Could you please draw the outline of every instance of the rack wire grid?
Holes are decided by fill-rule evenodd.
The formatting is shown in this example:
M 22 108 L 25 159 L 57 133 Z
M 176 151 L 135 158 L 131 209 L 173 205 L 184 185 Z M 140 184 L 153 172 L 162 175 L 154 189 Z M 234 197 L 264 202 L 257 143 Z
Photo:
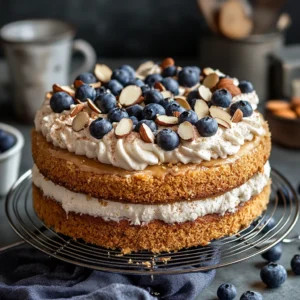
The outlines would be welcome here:
M 272 183 L 270 202 L 266 211 L 248 228 L 241 231 L 236 235 L 212 241 L 210 245 L 203 247 L 195 247 L 174 252 L 155 254 L 145 251 L 123 255 L 119 250 L 110 250 L 62 235 L 55 232 L 44 224 L 36 215 L 32 206 L 32 179 L 31 170 L 27 171 L 14 185 L 7 197 L 5 208 L 10 224 L 16 233 L 29 244 L 47 254 L 60 260 L 81 266 L 98 270 L 128 274 L 150 275 L 167 274 L 176 274 L 205 271 L 226 266 L 246 260 L 269 249 L 287 236 L 297 222 L 299 210 L 299 201 L 294 190 L 288 181 L 277 171 L 272 169 L 271 173 Z M 264 230 L 271 218 L 276 219 L 276 225 L 269 231 Z

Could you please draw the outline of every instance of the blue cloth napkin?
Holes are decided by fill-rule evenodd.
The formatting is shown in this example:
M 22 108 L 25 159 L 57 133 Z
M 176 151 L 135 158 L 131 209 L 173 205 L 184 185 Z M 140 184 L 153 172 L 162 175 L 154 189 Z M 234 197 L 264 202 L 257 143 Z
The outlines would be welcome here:
M 164 299 L 180 300 L 195 299 L 203 289 L 207 287 L 212 281 L 215 275 L 215 270 L 204 272 L 176 275 L 155 275 L 153 279 L 149 276 L 125 275 L 96 271 L 66 263 L 50 257 L 28 245 L 23 245 L 0 253 L 0 300 L 28 300 L 51 299 L 68 299 L 81 300 L 85 299 L 126 300 L 138 299 L 141 300 Z M 218 255 L 214 255 L 214 258 L 208 263 L 215 263 Z

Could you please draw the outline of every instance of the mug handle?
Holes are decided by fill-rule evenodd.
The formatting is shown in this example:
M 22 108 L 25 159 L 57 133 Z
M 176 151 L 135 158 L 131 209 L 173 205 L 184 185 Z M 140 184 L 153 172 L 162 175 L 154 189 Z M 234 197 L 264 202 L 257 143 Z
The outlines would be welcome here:
M 72 48 L 73 52 L 81 52 L 84 58 L 83 61 L 79 67 L 72 71 L 70 76 L 72 82 L 80 73 L 91 71 L 92 69 L 95 65 L 97 60 L 97 56 L 95 51 L 93 47 L 86 41 L 81 39 L 77 39 L 73 41 L 73 45 Z

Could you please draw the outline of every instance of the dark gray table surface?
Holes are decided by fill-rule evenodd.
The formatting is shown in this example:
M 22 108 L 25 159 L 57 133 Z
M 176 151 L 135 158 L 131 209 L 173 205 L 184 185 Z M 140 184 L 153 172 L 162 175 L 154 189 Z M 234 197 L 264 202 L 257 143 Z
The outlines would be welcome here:
M 300 286 L 299 284 L 300 276 L 293 275 L 290 269 L 290 260 L 294 254 L 300 254 L 299 246 L 300 242 L 296 242 L 283 245 L 284 252 L 280 262 L 288 271 L 288 279 L 279 289 L 267 289 L 261 281 L 259 276 L 260 270 L 264 264 L 264 260 L 259 255 L 247 261 L 217 270 L 217 274 L 215 279 L 211 286 L 206 289 L 197 299 L 203 299 L 208 300 L 217 299 L 216 292 L 219 285 L 225 282 L 233 283 L 237 287 L 238 293 L 237 300 L 243 292 L 247 290 L 256 290 L 263 294 L 264 299 L 300 299 Z M 300 151 L 294 150 L 286 149 L 274 144 L 272 148 L 271 160 L 271 166 L 281 172 L 291 183 L 296 190 L 300 182 Z M 32 126 L 22 124 L 10 116 L 10 105 L 3 105 L 0 97 L 0 108 L 6 107 L 9 113 L 0 109 L 0 122 L 6 122 L 18 128 L 23 134 L 25 138 L 25 145 L 23 150 L 20 174 L 31 168 L 32 164 L 30 141 L 30 133 Z M 10 227 L 6 218 L 4 208 L 5 198 L 0 196 L 0 237 L 0 248 L 20 240 Z M 300 234 L 300 224 L 298 223 L 290 235 Z M 104 60 L 106 64 L 112 62 L 113 66 L 120 65 L 119 61 Z M 4 63 L 0 61 L 0 71 L 5 68 Z M 136 65 L 138 63 L 134 60 L 132 64 Z M 190 61 L 184 64 L 190 64 Z

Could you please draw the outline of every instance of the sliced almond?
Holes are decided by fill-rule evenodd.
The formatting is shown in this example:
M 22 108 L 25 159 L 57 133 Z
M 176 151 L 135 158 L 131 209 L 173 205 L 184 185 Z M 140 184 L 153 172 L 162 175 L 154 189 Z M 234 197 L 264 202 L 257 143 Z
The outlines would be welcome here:
M 225 122 L 231 127 L 231 118 L 230 114 L 226 111 L 216 106 L 211 106 L 209 110 L 211 116 L 214 118 L 223 120 Z
M 193 141 L 195 137 L 195 134 L 194 127 L 190 122 L 186 121 L 185 121 L 179 125 L 178 129 L 178 133 L 181 138 L 182 139 L 186 141 Z
M 94 103 L 91 99 L 87 98 L 88 107 L 94 112 L 100 114 L 101 112 L 100 110 Z
M 94 71 L 94 73 L 97 79 L 102 82 L 106 83 L 110 80 L 112 75 L 112 71 L 107 65 L 103 64 L 96 64 Z
M 143 63 L 137 68 L 136 73 L 137 76 L 141 76 L 142 77 L 141 79 L 145 78 L 149 73 L 151 69 L 155 66 L 155 63 L 152 61 L 147 61 Z
M 178 111 L 174 111 L 172 112 L 173 116 L 178 118 L 180 116 L 181 112 Z
M 199 94 L 201 98 L 202 99 L 208 102 L 209 100 L 210 102 L 212 95 L 212 91 L 211 93 L 210 89 L 203 85 L 201 85 L 198 89 Z
M 233 79 L 226 78 L 222 78 L 217 85 L 217 88 L 220 89 L 224 88 L 228 90 L 232 95 L 233 97 L 238 95 L 241 94 L 241 91 L 238 86 L 235 85 Z
M 232 117 L 231 121 L 234 123 L 238 123 L 238 122 L 242 121 L 243 116 L 243 112 L 239 109 L 237 109 Z
M 75 88 L 77 88 L 85 84 L 82 80 L 75 80 L 74 85 Z
M 203 81 L 203 85 L 210 89 L 214 88 L 218 82 L 219 81 L 219 77 L 216 73 L 212 73 L 210 74 L 206 77 L 205 78 Z
M 179 105 L 188 110 L 191 110 L 191 107 L 189 103 L 187 102 L 186 97 L 182 96 L 177 96 L 175 97 L 174 98 L 174 99 Z
M 197 115 L 199 119 L 203 118 L 209 115 L 209 108 L 206 102 L 207 101 L 205 101 L 201 99 L 197 99 L 194 106 L 194 110 Z
M 161 91 L 162 96 L 163 94 L 164 99 L 167 98 L 169 98 L 173 96 L 173 95 L 170 91 L 166 90 L 165 91 Z
M 52 97 L 53 93 L 54 92 L 47 92 L 45 96 L 46 98 L 46 100 L 48 100 Z
M 163 84 L 157 81 L 156 83 L 155 81 L 154 88 L 160 91 L 165 91 L 166 89 L 163 85 Z
M 79 100 L 80 99 L 75 98 L 75 102 L 78 104 L 84 103 Z
M 162 61 L 161 66 L 163 69 L 168 67 L 176 65 L 175 64 L 175 62 L 173 58 L 169 57 L 167 58 L 166 58 Z
M 214 118 L 217 122 L 218 124 L 224 127 L 229 129 L 230 127 L 231 129 L 231 124 L 226 122 L 226 121 L 223 120 L 218 118 Z
M 126 107 L 139 103 L 143 101 L 142 96 L 142 89 L 139 87 L 135 85 L 130 85 L 126 87 L 121 91 L 118 101 L 122 106 Z
M 75 91 L 69 86 L 61 86 L 57 84 L 53 84 L 52 89 L 53 87 L 53 92 L 64 92 L 68 94 L 72 97 L 75 97 Z
M 89 122 L 89 115 L 85 112 L 79 112 L 75 117 L 73 120 L 72 125 L 73 130 L 77 132 L 81 131 L 83 129 L 88 126 Z
M 101 86 L 101 82 L 97 82 L 95 83 L 90 83 L 89 85 L 94 88 L 100 88 Z
M 133 126 L 133 121 L 131 119 L 127 118 L 123 118 L 117 125 L 115 129 L 115 136 L 118 138 L 123 138 L 127 136 L 131 133 Z
M 202 71 L 205 76 L 207 76 L 213 73 L 215 73 L 215 70 L 209 67 L 205 68 L 204 67 L 203 71 Z
M 72 117 L 76 116 L 80 111 L 82 111 L 85 105 L 83 103 L 79 103 L 81 104 L 78 104 L 71 110 L 70 115 Z
M 165 126 L 173 126 L 177 124 L 178 122 L 178 118 L 173 116 L 162 115 L 158 115 L 155 121 L 158 125 Z
M 149 127 L 150 126 L 148 126 L 144 123 L 142 123 L 139 129 L 139 132 L 141 137 L 144 142 L 149 143 L 154 143 L 155 138 L 153 133 Z

